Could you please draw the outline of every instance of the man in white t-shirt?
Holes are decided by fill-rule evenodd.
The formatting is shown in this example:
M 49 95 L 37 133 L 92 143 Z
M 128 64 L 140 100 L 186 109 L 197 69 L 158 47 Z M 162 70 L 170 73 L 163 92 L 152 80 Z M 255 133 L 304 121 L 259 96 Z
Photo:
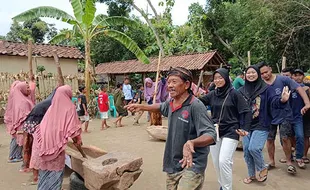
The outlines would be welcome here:
M 125 102 L 127 106 L 130 102 L 131 102 L 133 98 L 132 91 L 132 87 L 131 87 L 129 78 L 125 78 L 123 86 L 123 91 L 125 98 Z
M 130 79 L 126 77 L 124 81 L 123 87 L 123 91 L 125 98 L 124 97 L 125 103 L 125 105 L 127 105 L 131 103 L 132 103 L 133 95 L 132 86 L 130 84 Z M 131 114 L 134 115 L 134 113 Z

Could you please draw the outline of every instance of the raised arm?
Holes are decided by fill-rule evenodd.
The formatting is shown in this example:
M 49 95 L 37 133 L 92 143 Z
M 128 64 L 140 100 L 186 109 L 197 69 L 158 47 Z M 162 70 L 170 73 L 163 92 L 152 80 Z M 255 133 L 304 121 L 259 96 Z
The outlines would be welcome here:
M 54 49 L 53 54 L 54 60 L 57 68 L 57 72 L 58 82 L 57 87 L 63 86 L 64 84 L 64 79 L 62 73 L 61 67 L 60 65 L 58 56 L 55 50 Z
M 131 112 L 146 111 L 154 112 L 158 112 L 162 111 L 160 109 L 160 104 L 153 104 L 149 105 L 143 104 L 131 104 L 124 107 L 129 110 Z
M 209 92 L 208 94 L 199 98 L 200 102 L 201 100 L 202 102 L 205 106 L 209 106 L 210 104 L 210 100 L 213 93 L 214 92 Z

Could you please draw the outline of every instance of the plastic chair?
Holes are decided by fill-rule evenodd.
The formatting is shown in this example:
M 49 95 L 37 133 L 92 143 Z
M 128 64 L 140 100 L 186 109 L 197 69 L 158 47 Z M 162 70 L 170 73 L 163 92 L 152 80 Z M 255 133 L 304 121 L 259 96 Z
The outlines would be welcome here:
M 74 97 L 72 97 L 72 101 L 76 106 L 77 101 L 78 103 L 78 98 Z
M 114 103 L 114 99 L 113 95 L 109 95 L 109 100 L 110 108 L 109 115 L 115 118 L 117 115 L 117 113 L 116 108 Z

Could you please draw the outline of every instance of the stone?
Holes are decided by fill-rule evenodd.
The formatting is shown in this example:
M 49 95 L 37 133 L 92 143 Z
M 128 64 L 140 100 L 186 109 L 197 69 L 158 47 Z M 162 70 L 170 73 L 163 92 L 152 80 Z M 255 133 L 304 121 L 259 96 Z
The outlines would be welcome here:
M 111 189 L 121 190 L 128 189 L 140 175 L 143 171 L 139 168 L 142 166 L 143 162 L 141 157 L 134 156 L 124 152 L 111 152 L 104 155 L 94 159 L 88 159 L 83 162 L 83 168 L 85 185 L 88 189 L 93 190 L 107 190 Z
M 166 141 L 168 132 L 168 127 L 166 126 L 149 126 L 151 127 L 147 127 L 147 129 L 146 129 L 148 133 L 151 137 L 155 139 L 160 140 Z

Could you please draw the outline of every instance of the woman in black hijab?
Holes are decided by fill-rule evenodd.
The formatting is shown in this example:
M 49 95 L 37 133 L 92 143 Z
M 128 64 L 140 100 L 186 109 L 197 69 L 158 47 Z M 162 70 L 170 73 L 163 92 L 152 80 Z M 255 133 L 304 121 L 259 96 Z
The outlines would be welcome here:
M 268 86 L 261 78 L 260 69 L 256 66 L 251 66 L 246 69 L 245 80 L 245 85 L 239 89 L 239 91 L 247 102 L 252 114 L 252 120 L 251 125 L 244 126 L 242 129 L 236 131 L 239 135 L 243 136 L 243 144 L 244 156 L 248 169 L 248 177 L 242 181 L 247 184 L 251 183 L 255 179 L 259 181 L 259 182 L 263 182 L 267 180 L 268 170 L 265 165 L 262 150 L 267 139 L 271 122 L 272 116 L 271 118 L 270 107 L 272 106 L 281 108 L 280 107 L 286 103 L 289 98 L 290 94 L 287 87 L 283 90 L 282 97 L 277 96 L 268 90 Z M 255 172 L 259 172 L 258 178 L 255 177 Z
M 238 91 L 233 88 L 229 78 L 229 74 L 228 70 L 222 68 L 215 71 L 213 75 L 214 82 L 216 89 L 210 92 L 205 96 L 200 99 L 206 106 L 210 106 L 211 108 L 212 119 L 218 129 L 218 137 L 216 145 L 210 147 L 211 154 L 212 158 L 216 171 L 219 182 L 223 190 L 232 190 L 232 173 L 233 155 L 237 147 L 239 139 L 239 135 L 235 131 L 240 128 L 240 117 L 243 117 L 244 119 L 243 125 L 250 125 L 251 121 L 251 113 L 249 107 L 244 99 Z

